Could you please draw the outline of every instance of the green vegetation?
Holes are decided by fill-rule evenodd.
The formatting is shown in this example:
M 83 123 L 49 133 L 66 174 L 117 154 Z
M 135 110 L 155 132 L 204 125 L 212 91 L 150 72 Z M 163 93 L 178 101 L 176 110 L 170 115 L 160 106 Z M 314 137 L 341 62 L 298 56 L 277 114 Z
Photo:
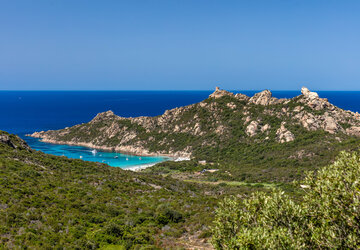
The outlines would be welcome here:
M 138 173 L 107 166 L 108 165 L 49 155 L 31 149 L 17 136 L 0 131 L 0 248 L 12 248 L 53 249 L 94 248 L 117 249 L 136 249 L 142 246 L 148 249 L 181 247 L 183 242 L 191 244 L 186 238 L 192 235 L 207 238 L 211 235 L 209 230 L 214 214 L 214 208 L 221 199 L 228 195 L 248 195 L 254 191 L 266 190 L 257 186 L 236 186 L 210 185 L 186 182 L 150 173 Z
M 359 203 L 360 163 L 358 154 L 360 138 L 346 134 L 345 129 L 360 125 L 356 116 L 341 110 L 322 100 L 307 105 L 308 100 L 300 96 L 284 102 L 265 106 L 252 103 L 230 95 L 226 95 L 219 98 L 209 98 L 200 103 L 168 111 L 157 117 L 121 118 L 110 112 L 101 113 L 88 123 L 61 130 L 40 133 L 43 138 L 72 143 L 87 143 L 112 149 L 116 147 L 133 148 L 161 154 L 191 153 L 191 160 L 179 162 L 163 162 L 137 173 L 122 170 L 105 165 L 47 155 L 31 150 L 16 136 L 0 133 L 9 136 L 16 146 L 9 143 L 0 144 L 0 247 L 61 248 L 147 249 L 198 246 L 194 239 L 213 237 L 213 245 L 219 249 L 260 248 L 281 249 L 320 248 L 354 248 L 359 244 L 360 232 Z M 282 143 L 278 142 L 279 132 L 284 134 L 284 130 L 294 136 L 295 140 Z M 259 124 L 254 131 L 250 125 L 251 136 L 247 134 L 249 124 Z M 315 129 L 305 129 L 303 122 Z M 344 150 L 339 159 L 334 163 L 337 155 Z M 209 230 L 215 215 L 213 231 Z M 199 244 L 203 247 L 209 247 L 205 241 Z M 225 199 L 221 204 L 214 214 L 219 201 Z M 302 190 L 299 183 L 304 185 Z
M 0 142 L 0 248 L 22 247 L 37 248 L 96 248 L 110 245 L 123 247 L 127 249 L 141 245 L 153 248 L 164 246 L 173 242 L 184 234 L 191 234 L 209 226 L 212 219 L 212 209 L 218 201 L 218 196 L 203 195 L 204 189 L 200 190 L 196 184 L 185 183 L 169 178 L 161 178 L 157 176 L 126 171 L 105 165 L 43 154 L 43 153 L 24 148 L 22 140 L 15 136 L 0 131 L 0 135 L 8 136 L 16 148 Z
M 355 249 L 359 247 L 360 242 L 360 154 L 342 152 L 340 156 L 335 163 L 315 173 L 313 172 L 308 173 L 306 178 L 301 182 L 304 190 L 304 195 L 301 201 L 294 201 L 282 192 L 276 191 L 270 194 L 258 192 L 253 194 L 249 199 L 241 200 L 234 198 L 226 198 L 220 205 L 216 213 L 215 224 L 213 228 L 213 244 L 218 249 L 340 249 Z

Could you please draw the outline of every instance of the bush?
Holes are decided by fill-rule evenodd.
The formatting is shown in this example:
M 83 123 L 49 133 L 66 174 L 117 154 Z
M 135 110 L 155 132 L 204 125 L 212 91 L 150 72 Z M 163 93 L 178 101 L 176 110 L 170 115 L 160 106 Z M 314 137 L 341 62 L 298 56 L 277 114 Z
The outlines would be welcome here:
M 168 205 L 164 204 L 163 204 L 158 207 L 157 212 L 156 220 L 159 225 L 165 225 L 171 222 L 177 223 L 183 221 L 183 215 L 179 212 L 170 208 Z
M 310 171 L 301 186 L 305 190 L 305 194 L 301 202 L 295 202 L 282 192 L 275 191 L 271 194 L 261 193 L 254 193 L 251 198 L 242 201 L 235 198 L 227 198 L 220 205 L 216 212 L 212 242 L 217 249 L 237 249 L 241 248 L 250 249 L 269 249 L 332 248 L 357 248 L 360 244 L 360 156 L 356 153 L 348 153 L 342 152 L 335 163 L 321 170 L 316 174 Z

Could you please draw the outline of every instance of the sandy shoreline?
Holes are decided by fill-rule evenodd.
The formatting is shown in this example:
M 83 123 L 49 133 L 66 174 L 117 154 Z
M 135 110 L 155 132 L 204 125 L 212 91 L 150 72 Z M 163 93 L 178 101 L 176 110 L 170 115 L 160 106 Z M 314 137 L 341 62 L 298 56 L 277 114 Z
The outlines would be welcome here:
M 125 170 L 136 171 L 140 171 L 147 168 L 151 167 L 161 162 L 159 162 L 155 163 L 145 164 L 133 166 L 132 167 L 122 168 Z M 190 157 L 179 157 L 175 158 L 170 158 L 169 161 L 176 161 L 174 162 L 183 161 L 190 160 Z

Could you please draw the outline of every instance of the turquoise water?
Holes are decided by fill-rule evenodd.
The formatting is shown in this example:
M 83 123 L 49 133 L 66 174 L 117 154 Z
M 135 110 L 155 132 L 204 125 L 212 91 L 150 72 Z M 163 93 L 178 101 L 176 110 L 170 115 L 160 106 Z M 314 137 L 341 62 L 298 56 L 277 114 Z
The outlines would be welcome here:
M 136 166 L 141 165 L 152 164 L 171 159 L 166 157 L 151 157 L 128 155 L 114 152 L 110 152 L 102 151 L 80 146 L 71 146 L 67 145 L 53 144 L 42 142 L 38 139 L 29 137 L 23 135 L 22 138 L 26 140 L 29 145 L 34 149 L 39 150 L 45 153 L 61 156 L 65 156 L 69 158 L 80 159 L 87 161 L 97 162 L 101 162 L 109 165 L 114 167 L 127 168 Z

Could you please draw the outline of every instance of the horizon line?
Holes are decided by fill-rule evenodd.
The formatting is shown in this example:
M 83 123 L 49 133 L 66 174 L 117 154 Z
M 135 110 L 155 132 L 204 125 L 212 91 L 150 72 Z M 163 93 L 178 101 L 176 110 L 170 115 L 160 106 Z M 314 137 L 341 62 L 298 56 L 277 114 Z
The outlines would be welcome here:
M 174 89 L 176 90 L 168 89 L 158 89 L 154 90 L 146 89 L 128 89 L 130 90 L 124 89 L 108 89 L 110 90 L 102 89 L 73 89 L 75 90 L 67 89 L 53 89 L 55 90 L 49 89 L 34 89 L 36 90 L 26 89 L 17 90 L 15 89 L 0 89 L 1 92 L 5 92 L 7 91 L 11 92 L 22 91 L 27 92 L 44 91 L 50 92 L 50 91 L 54 92 L 58 92 L 62 91 L 69 92 L 73 91 L 76 92 L 93 92 L 100 91 L 104 92 L 119 91 L 125 91 L 123 92 L 129 91 L 127 92 L 142 91 L 174 91 L 174 92 L 181 91 L 214 91 L 214 89 L 193 89 L 195 90 L 187 89 Z M 234 91 L 260 91 L 260 92 L 265 90 L 276 91 L 300 91 L 301 93 L 301 89 L 272 89 L 274 90 L 268 89 L 226 89 L 220 88 L 221 90 Z M 360 92 L 360 88 L 359 90 L 326 90 L 322 89 L 318 90 L 314 89 L 309 89 L 312 91 L 317 91 L 338 92 Z

